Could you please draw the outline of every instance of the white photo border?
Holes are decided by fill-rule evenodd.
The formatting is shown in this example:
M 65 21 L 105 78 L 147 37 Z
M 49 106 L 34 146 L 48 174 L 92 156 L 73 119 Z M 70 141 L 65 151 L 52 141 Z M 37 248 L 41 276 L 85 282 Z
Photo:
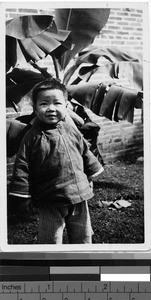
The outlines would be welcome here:
M 33 252 L 66 253 L 75 253 L 75 259 L 78 253 L 107 253 L 118 252 L 122 253 L 141 252 L 148 252 L 151 248 L 151 236 L 150 232 L 151 222 L 151 152 L 151 146 L 150 142 L 151 136 L 151 131 L 148 129 L 151 127 L 150 120 L 150 55 L 149 32 L 150 31 L 149 24 L 149 2 L 143 2 L 112 2 L 72 2 L 68 3 L 68 1 L 62 3 L 57 1 L 53 2 L 36 2 L 38 8 L 46 9 L 51 7 L 56 8 L 79 7 L 88 8 L 99 8 L 128 7 L 133 8 L 136 4 L 138 9 L 142 9 L 144 13 L 143 23 L 144 33 L 144 42 L 143 40 L 144 48 L 143 52 L 144 58 L 144 64 L 143 68 L 144 72 L 144 97 L 145 101 L 144 110 L 144 165 L 144 213 L 145 219 L 144 223 L 145 233 L 145 242 L 142 244 L 103 244 L 81 245 L 13 245 L 7 245 L 7 200 L 6 167 L 6 129 L 5 125 L 6 121 L 5 90 L 5 16 L 5 9 L 14 7 L 25 8 L 35 8 L 35 2 L 32 2 L 24 3 L 20 2 L 2 3 L 0 5 L 0 22 L 1 20 L 0 29 L 1 44 L 0 51 L 0 67 L 2 112 L 0 128 L 1 132 L 1 142 L 0 157 L 1 161 L 0 176 L 1 185 L 0 196 L 0 240 L 0 248 L 2 252 Z

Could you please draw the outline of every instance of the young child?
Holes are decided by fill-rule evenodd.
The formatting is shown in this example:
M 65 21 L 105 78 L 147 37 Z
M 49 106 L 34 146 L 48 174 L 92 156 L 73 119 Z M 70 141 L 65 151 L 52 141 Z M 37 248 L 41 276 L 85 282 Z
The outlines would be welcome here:
M 63 231 L 66 226 L 69 243 L 78 244 L 92 242 L 92 230 L 87 201 L 93 197 L 93 194 L 90 181 L 104 170 L 95 156 L 91 152 L 88 148 L 87 144 L 82 135 L 72 123 L 66 109 L 67 101 L 67 92 L 65 86 L 55 79 L 48 79 L 38 84 L 37 84 L 33 91 L 33 101 L 36 118 L 32 127 L 26 134 L 22 141 L 20 148 L 15 161 L 14 169 L 9 191 L 9 195 L 13 198 L 17 198 L 20 202 L 24 210 L 33 198 L 39 201 L 39 224 L 38 243 L 43 244 L 61 244 L 63 237 Z

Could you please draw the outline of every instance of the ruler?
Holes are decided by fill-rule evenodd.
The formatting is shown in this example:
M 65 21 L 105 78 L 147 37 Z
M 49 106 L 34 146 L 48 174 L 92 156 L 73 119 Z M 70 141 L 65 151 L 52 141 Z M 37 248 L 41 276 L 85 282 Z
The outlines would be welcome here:
M 0 282 L 0 299 L 3 300 L 151 300 L 151 282 L 100 282 L 96 281 L 92 282 L 88 281 L 59 281 L 23 282 Z

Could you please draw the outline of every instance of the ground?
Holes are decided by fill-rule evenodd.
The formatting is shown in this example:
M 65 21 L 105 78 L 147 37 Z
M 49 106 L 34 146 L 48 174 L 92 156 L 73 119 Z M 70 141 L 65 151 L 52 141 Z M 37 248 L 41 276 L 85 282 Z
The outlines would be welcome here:
M 93 238 L 93 243 L 121 244 L 125 243 L 129 244 L 142 243 L 144 242 L 144 194 L 143 163 L 135 161 L 117 161 L 113 163 L 106 164 L 104 167 L 104 171 L 94 182 L 94 193 L 95 195 L 93 199 L 89 201 L 89 206 L 93 229 L 94 233 Z M 30 215 L 27 216 L 23 215 L 10 215 L 8 219 L 8 244 L 37 244 L 38 220 L 38 208 L 33 208 Z M 132 205 L 126 208 L 116 209 L 102 204 L 102 201 L 115 201 L 122 198 L 127 201 Z M 67 243 L 66 232 L 64 238 L 64 243 Z

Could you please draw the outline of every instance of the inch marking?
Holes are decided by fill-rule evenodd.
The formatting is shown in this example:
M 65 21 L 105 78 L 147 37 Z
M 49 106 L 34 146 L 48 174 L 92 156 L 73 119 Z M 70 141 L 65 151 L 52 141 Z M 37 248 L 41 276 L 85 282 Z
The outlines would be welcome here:
M 59 300 L 73 300 L 77 299 L 82 300 L 96 300 L 100 299 L 111 300 L 120 299 L 123 293 L 124 299 L 135 300 L 142 299 L 146 300 L 151 298 L 151 282 L 130 282 L 126 283 L 120 282 L 92 282 L 86 281 L 82 282 L 76 281 L 67 282 L 67 281 L 62 282 L 52 281 L 46 281 L 34 282 L 28 281 L 30 282 L 0 282 L 0 300 L 1 298 L 1 294 L 3 299 L 12 300 L 26 300 L 31 298 L 31 300 L 46 300 L 50 299 Z M 53 287 L 55 283 L 55 288 Z

